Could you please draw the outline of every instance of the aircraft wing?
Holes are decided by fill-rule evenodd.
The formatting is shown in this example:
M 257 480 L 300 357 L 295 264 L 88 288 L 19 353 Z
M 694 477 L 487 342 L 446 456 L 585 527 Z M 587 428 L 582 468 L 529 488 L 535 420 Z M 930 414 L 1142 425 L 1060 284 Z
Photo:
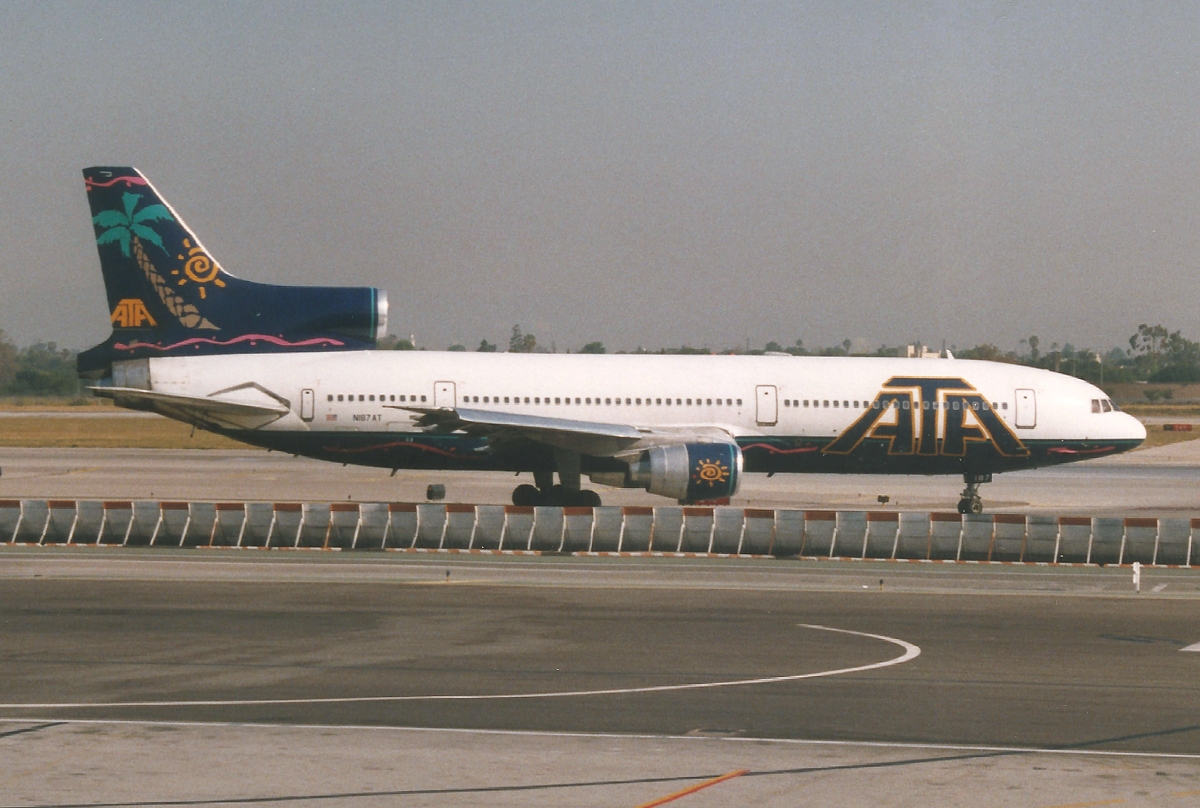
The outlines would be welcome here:
M 717 428 L 661 430 L 614 423 L 543 417 L 524 414 L 464 408 L 444 409 L 393 407 L 417 413 L 416 424 L 431 431 L 444 432 L 460 431 L 490 436 L 498 443 L 510 440 L 521 439 L 595 456 L 614 456 L 641 450 L 653 445 L 662 445 L 704 440 L 734 441 L 728 432 Z
M 240 399 L 232 397 L 227 398 L 180 395 L 132 388 L 106 387 L 89 387 L 97 396 L 110 398 L 119 406 L 131 409 L 156 412 L 188 423 L 243 429 L 256 429 L 277 420 L 291 411 L 287 405 L 268 395 L 250 396 L 241 391 Z

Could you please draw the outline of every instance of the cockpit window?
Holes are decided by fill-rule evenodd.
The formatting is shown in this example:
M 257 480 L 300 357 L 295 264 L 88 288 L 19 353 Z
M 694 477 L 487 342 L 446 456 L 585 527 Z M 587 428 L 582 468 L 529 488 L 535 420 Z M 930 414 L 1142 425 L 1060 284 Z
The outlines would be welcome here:
M 1101 407 L 1100 400 L 1094 399 L 1091 402 L 1091 409 L 1092 413 L 1101 413 Z
M 1101 401 L 1102 408 L 1104 412 L 1109 412 L 1113 411 L 1113 407 L 1110 400 L 1106 399 Z

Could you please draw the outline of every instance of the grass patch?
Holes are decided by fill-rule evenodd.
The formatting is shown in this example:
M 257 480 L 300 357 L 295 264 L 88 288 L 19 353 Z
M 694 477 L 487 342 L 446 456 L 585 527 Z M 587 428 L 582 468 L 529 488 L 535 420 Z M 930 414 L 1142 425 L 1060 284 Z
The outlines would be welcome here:
M 0 397 L 0 413 L 7 412 L 73 412 L 112 411 L 116 409 L 111 400 L 91 397 L 82 398 L 42 397 L 19 397 Z
M 1175 444 L 1194 440 L 1200 437 L 1200 431 L 1184 432 L 1164 431 L 1161 425 L 1147 425 L 1147 438 L 1138 448 L 1139 450 Z
M 1159 403 L 1129 403 L 1121 405 L 1121 409 L 1134 416 L 1153 417 L 1166 417 L 1195 418 L 1200 417 L 1200 404 L 1173 404 L 1157 402 Z
M 53 448 L 140 448 L 163 449 L 238 449 L 255 448 L 234 440 L 197 429 L 192 437 L 192 426 L 162 417 L 80 417 L 60 416 L 44 418 L 32 417 L 4 417 L 0 413 L 0 447 Z

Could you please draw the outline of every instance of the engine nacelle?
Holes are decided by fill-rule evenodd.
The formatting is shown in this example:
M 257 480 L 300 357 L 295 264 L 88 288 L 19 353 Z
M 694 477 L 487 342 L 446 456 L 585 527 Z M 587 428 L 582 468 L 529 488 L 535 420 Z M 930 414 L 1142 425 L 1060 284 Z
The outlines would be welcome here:
M 628 479 L 630 486 L 643 487 L 651 493 L 685 502 L 692 502 L 728 498 L 738 491 L 744 458 L 739 447 L 731 443 L 693 443 L 693 444 L 652 447 L 631 464 Z

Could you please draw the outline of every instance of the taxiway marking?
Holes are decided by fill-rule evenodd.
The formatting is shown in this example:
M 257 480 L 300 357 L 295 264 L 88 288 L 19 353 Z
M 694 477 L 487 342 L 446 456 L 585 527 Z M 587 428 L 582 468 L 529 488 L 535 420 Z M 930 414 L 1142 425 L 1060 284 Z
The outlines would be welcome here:
M 896 638 L 839 628 L 798 623 L 798 627 L 875 639 L 904 648 L 904 654 L 880 662 L 845 668 L 807 673 L 723 681 L 623 688 L 508 694 L 446 694 L 395 696 L 296 698 L 289 699 L 193 700 L 108 702 L 15 703 L 0 704 L 0 710 L 160 707 L 191 707 L 320 704 L 376 703 L 383 702 L 518 700 L 591 696 L 623 695 L 720 688 L 777 683 L 829 677 L 879 669 L 907 662 L 918 657 L 922 651 L 918 646 Z
M 1185 647 L 1180 650 L 1187 652 L 1200 652 L 1200 641 L 1191 645 Z

